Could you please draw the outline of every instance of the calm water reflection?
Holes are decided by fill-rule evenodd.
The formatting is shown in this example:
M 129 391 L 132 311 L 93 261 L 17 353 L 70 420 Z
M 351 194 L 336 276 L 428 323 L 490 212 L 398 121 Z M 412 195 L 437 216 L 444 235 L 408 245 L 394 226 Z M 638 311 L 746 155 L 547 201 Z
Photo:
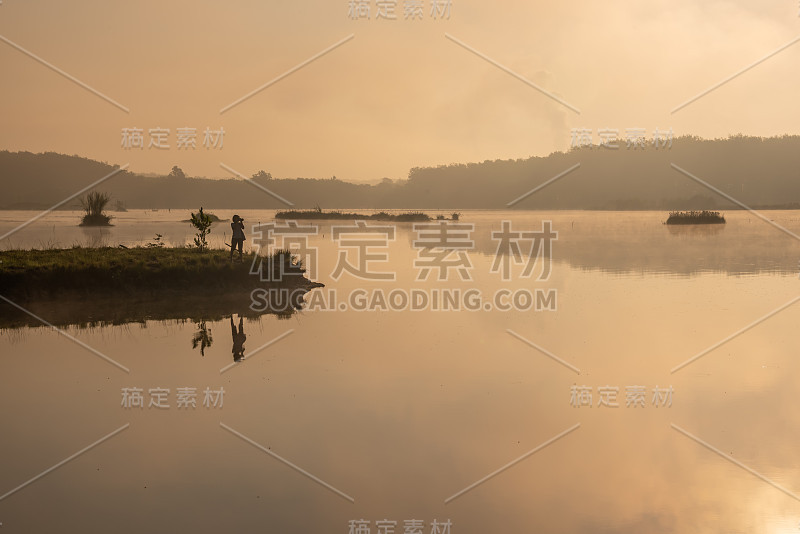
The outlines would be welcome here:
M 563 212 L 539 213 L 464 212 L 461 222 L 476 223 L 472 281 L 416 282 L 411 225 L 401 225 L 388 254 L 397 282 L 363 281 L 348 275 L 331 281 L 338 254 L 327 224 L 319 228 L 317 279 L 344 296 L 359 288 L 477 287 L 486 295 L 504 288 L 556 289 L 557 311 L 398 312 L 301 311 L 281 318 L 233 307 L 206 313 L 190 306 L 168 317 L 138 315 L 138 322 L 65 328 L 66 332 L 130 369 L 129 374 L 53 330 L 28 326 L 6 330 L 0 338 L 0 412 L 4 438 L 0 442 L 0 496 L 128 422 L 129 428 L 0 502 L 0 521 L 9 532 L 112 530 L 116 532 L 167 531 L 347 532 L 350 519 L 388 520 L 424 520 L 426 534 L 433 520 L 451 520 L 453 533 L 512 532 L 797 532 L 800 502 L 777 487 L 800 494 L 800 417 L 793 398 L 800 369 L 795 329 L 800 319 L 800 305 L 790 306 L 677 371 L 670 371 L 799 296 L 800 243 L 747 213 L 731 213 L 725 228 L 672 229 L 661 224 L 664 214 Z M 505 217 L 521 227 L 535 228 L 547 217 L 559 233 L 550 280 L 503 281 L 489 270 L 496 251 L 490 235 Z M 157 232 L 173 243 L 185 243 L 190 232 L 175 212 L 120 214 L 116 226 L 98 237 L 111 245 L 144 242 Z M 83 229 L 61 226 L 67 215 L 59 212 L 14 235 L 16 245 L 87 243 Z M 446 504 L 447 499 L 578 424 L 578 428 Z M 354 503 L 221 427 L 221 423 L 354 499 Z M 145 408 L 122 408 L 121 388 L 143 388 Z M 149 388 L 169 388 L 169 408 L 147 407 Z M 779 224 L 800 233 L 800 216 L 793 212 L 767 212 Z M 591 388 L 592 407 L 571 405 L 572 386 Z M 197 388 L 197 408 L 178 407 L 178 388 Z M 626 392 L 632 385 L 646 388 L 644 406 L 626 406 Z M 225 389 L 223 407 L 204 407 L 204 389 Z M 672 386 L 672 406 L 654 405 L 653 389 Z M 0 213 L 0 234 L 24 220 L 19 213 Z M 618 388 L 615 407 L 597 405 L 605 388 Z M 269 221 L 270 212 L 239 213 L 248 221 Z M 509 334 L 509 330 L 541 348 L 545 353 Z M 233 366 L 241 346 L 248 357 Z

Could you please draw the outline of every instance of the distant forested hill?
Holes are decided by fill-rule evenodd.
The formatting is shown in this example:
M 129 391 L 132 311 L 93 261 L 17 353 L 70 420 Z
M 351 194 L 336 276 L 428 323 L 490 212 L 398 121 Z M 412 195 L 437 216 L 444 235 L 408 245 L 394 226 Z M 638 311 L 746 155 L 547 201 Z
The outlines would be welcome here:
M 671 148 L 626 149 L 622 140 L 619 149 L 588 147 L 528 159 L 491 161 L 410 169 L 408 180 L 384 180 L 376 185 L 350 183 L 345 180 L 296 178 L 276 179 L 261 170 L 252 179 L 300 208 L 407 208 L 428 209 L 506 208 L 507 204 L 573 166 L 581 166 L 512 206 L 521 209 L 662 209 L 729 208 L 734 204 L 673 168 L 672 163 L 750 206 L 800 207 L 800 135 L 765 138 L 737 136 L 711 141 L 688 136 L 675 139 Z M 212 179 L 185 177 L 181 172 L 161 177 L 143 176 L 124 170 L 96 187 L 130 208 L 195 208 L 201 205 L 223 208 L 283 208 L 284 203 L 240 179 Z M 84 158 L 53 153 L 2 152 L 0 158 L 0 209 L 47 208 L 113 171 L 117 166 Z M 77 207 L 77 198 L 63 207 Z

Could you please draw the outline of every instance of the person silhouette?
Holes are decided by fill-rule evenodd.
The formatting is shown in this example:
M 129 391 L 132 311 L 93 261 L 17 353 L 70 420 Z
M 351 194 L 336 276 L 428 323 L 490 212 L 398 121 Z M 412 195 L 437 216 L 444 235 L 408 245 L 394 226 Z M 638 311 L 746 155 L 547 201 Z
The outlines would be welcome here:
M 234 321 L 232 314 L 230 317 L 230 322 L 232 333 L 233 346 L 232 350 L 234 362 L 238 362 L 242 360 L 244 355 L 244 345 L 246 338 L 243 327 L 243 319 L 240 314 L 239 321 L 238 333 Z
M 238 247 L 239 257 L 239 261 L 243 261 L 243 243 L 245 239 L 243 219 L 237 215 L 234 215 L 231 224 L 232 232 L 230 257 L 230 261 L 233 261 L 234 249 Z

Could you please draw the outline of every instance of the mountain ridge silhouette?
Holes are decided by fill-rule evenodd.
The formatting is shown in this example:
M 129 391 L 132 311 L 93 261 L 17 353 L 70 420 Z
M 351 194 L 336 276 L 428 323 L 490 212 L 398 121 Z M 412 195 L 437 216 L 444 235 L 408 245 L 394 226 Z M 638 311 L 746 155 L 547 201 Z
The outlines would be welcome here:
M 800 208 L 800 135 L 786 135 L 767 138 L 739 135 L 709 140 L 690 135 L 674 139 L 671 148 L 626 148 L 622 139 L 617 149 L 593 146 L 524 159 L 475 162 L 411 168 L 407 180 L 384 180 L 376 184 L 356 183 L 334 178 L 274 178 L 265 171 L 254 172 L 253 182 L 292 203 L 293 208 L 432 209 L 507 209 L 512 202 L 579 163 L 578 167 L 514 204 L 513 209 L 593 209 L 602 210 L 733 209 L 737 205 L 676 169 L 674 165 L 750 207 Z M 241 180 L 187 177 L 182 172 L 158 177 L 125 169 L 92 189 L 110 193 L 113 206 L 118 200 L 128 208 L 194 208 L 201 205 L 217 208 L 286 209 L 289 205 Z M 39 153 L 0 151 L 0 182 L 3 187 L 0 209 L 46 209 L 113 171 L 118 165 L 52 152 Z M 64 204 L 63 209 L 78 209 L 78 198 Z

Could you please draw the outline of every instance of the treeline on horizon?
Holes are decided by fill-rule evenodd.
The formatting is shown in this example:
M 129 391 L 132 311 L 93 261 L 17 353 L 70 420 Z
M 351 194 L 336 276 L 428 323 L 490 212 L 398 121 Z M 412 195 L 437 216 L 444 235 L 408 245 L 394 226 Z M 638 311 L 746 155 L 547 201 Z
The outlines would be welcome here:
M 514 204 L 513 209 L 687 210 L 736 208 L 735 204 L 675 169 L 673 164 L 750 207 L 800 208 L 800 136 L 790 135 L 766 138 L 738 135 L 722 139 L 706 140 L 692 136 L 677 137 L 670 148 L 626 149 L 624 140 L 617 141 L 620 148 L 583 147 L 542 157 L 411 168 L 407 180 L 384 180 L 376 184 L 354 183 L 338 179 L 274 178 L 264 170 L 255 171 L 251 180 L 293 203 L 293 208 L 432 209 L 505 209 L 513 201 L 575 165 L 581 166 Z M 286 209 L 286 204 L 240 179 L 216 179 L 187 177 L 175 166 L 168 176 L 152 177 L 123 170 L 94 188 L 112 195 L 111 208 L 118 202 L 130 209 L 213 207 L 239 209 Z M 0 156 L 0 209 L 46 209 L 113 171 L 117 166 L 80 157 L 60 154 L 1 151 Z M 77 198 L 62 207 L 69 210 L 78 208 Z

